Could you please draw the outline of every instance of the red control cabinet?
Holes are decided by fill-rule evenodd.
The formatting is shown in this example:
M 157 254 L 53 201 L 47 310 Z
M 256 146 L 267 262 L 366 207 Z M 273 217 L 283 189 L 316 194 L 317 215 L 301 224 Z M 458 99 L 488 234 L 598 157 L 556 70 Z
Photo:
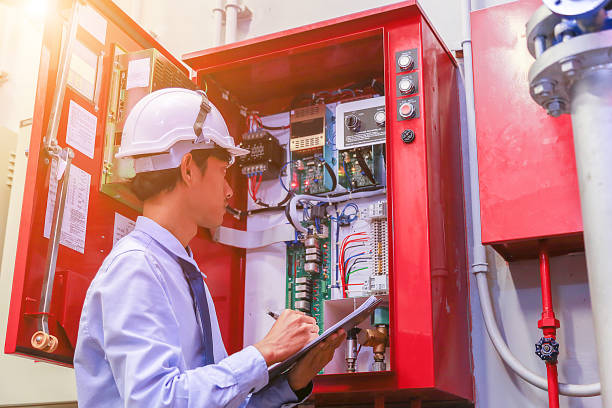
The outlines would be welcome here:
M 389 213 L 390 319 L 390 372 L 321 375 L 316 378 L 314 400 L 318 405 L 412 400 L 471 401 L 473 387 L 469 341 L 469 309 L 456 64 L 415 1 L 409 1 L 187 55 L 182 60 L 197 72 L 196 82 L 222 111 L 234 135 L 240 135 L 246 128 L 239 104 L 266 115 L 286 111 L 294 96 L 321 89 L 337 89 L 346 84 L 373 78 L 384 79 L 386 104 L 387 176 Z M 107 21 L 105 42 L 97 44 L 85 32 L 83 41 L 102 57 L 101 95 L 97 105 L 70 88 L 65 93 L 57 143 L 66 147 L 67 106 L 74 100 L 98 119 L 93 159 L 77 151 L 73 164 L 91 176 L 84 252 L 60 245 L 50 318 L 50 330 L 61 343 L 53 354 L 37 351 L 29 341 L 36 328 L 48 241 L 43 234 L 50 168 L 43 145 L 50 114 L 58 68 L 60 25 L 52 18 L 46 25 L 18 249 L 5 352 L 71 365 L 83 296 L 103 259 L 112 248 L 115 212 L 134 220 L 138 212 L 100 192 L 104 166 L 103 150 L 107 107 L 115 45 L 119 44 L 127 51 L 155 48 L 180 67 L 180 63 L 108 0 L 90 1 L 94 10 Z M 228 352 L 238 351 L 243 345 L 245 251 L 213 243 L 203 230 L 191 245 L 198 261 L 207 274 Z M 235 190 L 232 206 L 246 209 L 246 180 L 235 171 L 230 176 Z M 418 83 L 416 93 L 405 97 L 399 93 L 398 80 L 409 73 Z M 414 59 L 414 67 L 404 72 L 397 62 L 400 56 L 408 54 Z M 416 111 L 413 118 L 403 118 L 399 110 L 408 101 Z M 246 224 L 227 217 L 223 225 L 244 229 Z
M 557 254 L 583 250 L 580 205 L 570 117 L 565 115 L 556 119 L 548 116 L 545 110 L 535 103 L 529 95 L 528 71 L 534 60 L 527 50 L 525 24 L 543 2 L 536 0 L 522 0 L 477 11 L 472 13 L 472 35 L 481 209 L 483 243 L 492 245 L 507 259 L 537 257 L 538 239 L 547 238 L 550 253 Z

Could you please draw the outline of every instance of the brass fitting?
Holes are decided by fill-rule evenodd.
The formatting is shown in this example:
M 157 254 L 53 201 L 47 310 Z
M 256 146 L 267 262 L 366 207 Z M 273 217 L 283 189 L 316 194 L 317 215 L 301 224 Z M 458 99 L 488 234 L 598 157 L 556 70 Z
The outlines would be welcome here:
M 358 341 L 362 346 L 373 347 L 374 359 L 373 369 L 376 371 L 385 371 L 385 351 L 388 344 L 388 326 L 384 325 L 377 325 L 375 329 L 366 329 L 359 332 L 358 337 Z

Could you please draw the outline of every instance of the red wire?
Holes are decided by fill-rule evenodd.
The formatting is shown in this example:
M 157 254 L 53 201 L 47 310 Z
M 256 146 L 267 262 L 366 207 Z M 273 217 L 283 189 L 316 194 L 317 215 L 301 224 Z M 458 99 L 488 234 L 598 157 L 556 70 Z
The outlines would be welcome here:
M 259 176 L 255 193 L 257 193 L 258 192 L 260 187 L 263 180 L 263 173 L 260 173 Z
M 255 201 L 254 186 L 254 180 L 255 176 L 251 176 L 249 179 L 249 186 L 248 190 L 249 194 L 253 201 Z
M 347 289 L 346 277 L 344 269 L 344 253 L 347 247 L 350 243 L 357 242 L 367 242 L 368 238 L 366 232 L 357 232 L 359 233 L 348 234 L 342 241 L 338 267 L 339 269 L 342 287 L 342 292 L 343 298 L 345 298 Z M 355 239 L 351 239 L 352 236 Z

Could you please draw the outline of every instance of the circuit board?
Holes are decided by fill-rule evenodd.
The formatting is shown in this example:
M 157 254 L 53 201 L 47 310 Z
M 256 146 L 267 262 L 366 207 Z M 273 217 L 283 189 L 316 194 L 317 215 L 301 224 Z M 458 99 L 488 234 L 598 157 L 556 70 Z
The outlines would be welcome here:
M 323 331 L 323 304 L 325 300 L 331 299 L 331 238 L 329 234 L 330 220 L 322 220 L 321 230 L 328 233 L 311 235 L 303 239 L 287 244 L 287 264 L 286 307 L 290 309 L 301 310 L 315 318 L 322 333 Z M 318 272 L 311 272 L 313 254 L 318 251 Z M 315 247 L 311 244 L 316 241 Z M 312 257 L 307 258 L 308 254 Z M 310 247 L 306 246 L 310 243 Z
M 297 160 L 292 164 L 292 173 L 291 188 L 301 194 L 315 194 L 329 191 L 329 188 L 326 184 L 326 171 L 325 166 L 319 157 L 312 156 Z
M 384 169 L 384 143 L 379 145 L 356 148 L 338 152 L 338 174 L 339 184 L 348 189 L 352 190 L 357 188 L 370 186 L 383 183 L 385 178 Z M 364 168 L 363 164 L 368 167 Z

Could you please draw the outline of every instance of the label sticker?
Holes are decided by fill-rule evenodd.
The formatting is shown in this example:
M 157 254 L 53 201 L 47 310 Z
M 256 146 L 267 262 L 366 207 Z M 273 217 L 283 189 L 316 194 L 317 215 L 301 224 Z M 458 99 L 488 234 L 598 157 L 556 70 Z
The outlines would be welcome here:
M 102 44 L 105 44 L 107 28 L 107 22 L 105 18 L 92 8 L 90 6 L 86 6 L 80 8 L 78 17 L 79 25 L 88 32 Z
M 93 100 L 95 89 L 95 85 L 97 65 L 97 57 L 95 53 L 90 50 L 80 42 L 76 41 L 73 48 L 73 51 L 70 62 L 70 68 L 68 78 L 68 85 L 69 85 L 81 94 L 91 100 Z
M 91 175 L 75 166 L 71 164 L 64 210 L 61 234 L 60 239 L 60 244 L 79 252 L 84 253 L 86 233 Z M 58 185 L 56 160 L 52 160 L 51 177 L 45 219 L 44 237 L 50 238 L 54 208 Z
M 66 142 L 77 150 L 93 159 L 94 153 L 97 121 L 97 117 L 73 101 L 70 101 L 66 137 Z
M 150 75 L 150 58 L 142 58 L 144 59 L 131 60 L 128 64 L 127 82 L 126 87 L 127 90 L 138 87 L 146 87 L 149 85 Z
M 113 237 L 113 246 L 122 238 L 130 233 L 134 228 L 136 223 L 131 219 L 120 214 L 115 212 L 114 226 Z

